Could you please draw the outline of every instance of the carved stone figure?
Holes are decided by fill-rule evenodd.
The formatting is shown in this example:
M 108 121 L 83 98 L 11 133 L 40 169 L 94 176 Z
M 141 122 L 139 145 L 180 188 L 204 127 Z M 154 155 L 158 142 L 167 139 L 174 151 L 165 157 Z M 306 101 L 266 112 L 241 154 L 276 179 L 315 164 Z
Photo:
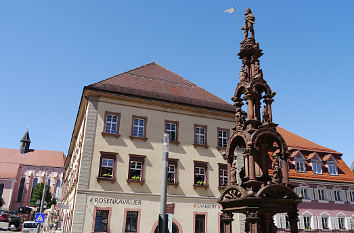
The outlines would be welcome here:
M 272 163 L 273 176 L 272 177 L 272 183 L 280 183 L 281 181 L 281 174 L 282 176 L 281 171 L 282 173 L 280 166 L 279 167 L 279 162 L 276 157 Z
M 268 105 L 264 105 L 264 107 L 262 113 L 262 123 L 269 123 L 270 121 L 270 119 L 268 109 Z
M 251 38 L 255 39 L 253 25 L 255 22 L 255 17 L 252 13 L 252 12 L 250 8 L 247 8 L 245 14 L 245 26 L 242 28 L 240 29 L 244 31 L 244 39 L 247 39 L 248 37 L 248 31 L 252 32 L 251 33 Z
M 231 174 L 230 180 L 231 178 L 230 183 L 232 184 L 236 184 L 237 180 L 237 162 L 235 158 L 234 160 L 231 167 L 230 176 Z
M 247 77 L 247 74 L 244 69 L 244 66 L 242 66 L 240 72 L 239 71 L 240 82 L 246 81 Z
M 253 78 L 255 79 L 259 79 L 263 78 L 262 68 L 261 70 L 260 67 L 259 61 L 255 61 L 254 70 L 254 74 Z

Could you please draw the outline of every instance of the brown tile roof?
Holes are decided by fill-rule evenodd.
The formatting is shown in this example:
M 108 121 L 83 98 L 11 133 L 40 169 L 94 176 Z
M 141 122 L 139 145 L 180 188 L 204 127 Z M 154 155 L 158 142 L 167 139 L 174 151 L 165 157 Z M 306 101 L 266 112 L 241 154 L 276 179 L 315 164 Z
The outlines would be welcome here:
M 3 179 L 15 179 L 17 178 L 17 174 L 19 169 L 19 164 L 7 163 L 0 162 L 0 178 Z
M 233 106 L 225 101 L 176 74 L 156 63 L 153 62 L 148 64 L 126 72 L 87 86 L 88 89 L 95 89 L 117 93 L 149 98 L 201 107 L 206 108 L 230 112 L 234 112 Z
M 292 147 L 294 149 L 306 150 L 318 152 L 325 152 L 337 154 L 341 154 L 341 153 L 331 149 L 321 146 L 306 139 L 288 131 L 280 127 L 277 127 L 277 132 L 283 137 L 286 142 L 288 147 Z
M 20 154 L 18 150 L 14 149 L 0 148 L 0 163 L 16 164 L 27 165 L 39 166 L 58 167 L 64 167 L 65 157 L 65 156 L 62 152 L 58 151 L 40 150 L 29 150 L 31 151 L 24 154 Z

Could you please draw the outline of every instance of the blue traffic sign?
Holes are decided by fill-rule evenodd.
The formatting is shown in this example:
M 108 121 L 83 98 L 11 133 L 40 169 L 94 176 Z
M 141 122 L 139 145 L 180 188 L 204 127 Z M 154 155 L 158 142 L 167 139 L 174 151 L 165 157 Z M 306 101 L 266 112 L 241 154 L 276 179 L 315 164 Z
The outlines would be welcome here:
M 45 213 L 36 213 L 35 216 L 35 222 L 38 223 L 43 223 L 45 219 Z

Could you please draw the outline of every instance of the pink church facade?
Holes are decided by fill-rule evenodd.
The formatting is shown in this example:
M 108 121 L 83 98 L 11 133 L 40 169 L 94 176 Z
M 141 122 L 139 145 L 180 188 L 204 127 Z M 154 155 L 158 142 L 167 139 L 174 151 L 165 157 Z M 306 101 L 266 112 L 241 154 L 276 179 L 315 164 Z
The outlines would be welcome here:
M 21 141 L 21 146 L 25 146 L 25 150 L 20 151 L 24 148 L 20 146 L 20 150 L 13 149 L 0 148 L 0 197 L 2 197 L 5 203 L 2 208 L 5 210 L 13 210 L 17 211 L 19 207 L 29 206 L 32 192 L 37 183 L 42 183 L 44 182 L 50 186 L 50 190 L 54 195 L 57 187 L 61 187 L 63 175 L 65 158 L 63 152 L 55 151 L 39 150 L 29 149 L 29 135 L 26 136 L 27 132 Z M 27 139 L 27 144 L 22 142 L 25 139 Z

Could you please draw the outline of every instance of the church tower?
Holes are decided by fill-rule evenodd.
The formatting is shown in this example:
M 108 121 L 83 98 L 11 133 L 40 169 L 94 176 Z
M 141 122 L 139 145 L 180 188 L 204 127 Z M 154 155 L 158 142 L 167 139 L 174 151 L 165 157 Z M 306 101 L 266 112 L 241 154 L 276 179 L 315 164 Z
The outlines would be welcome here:
M 25 133 L 20 142 L 19 152 L 22 154 L 24 154 L 28 152 L 29 152 L 30 143 L 31 143 L 29 135 L 29 133 L 28 128 L 26 132 L 27 133 Z
M 291 233 L 297 232 L 298 211 L 296 206 L 301 202 L 301 198 L 297 196 L 289 182 L 287 161 L 289 156 L 288 149 L 285 141 L 276 129 L 277 124 L 273 123 L 272 116 L 272 104 L 275 94 L 264 79 L 259 59 L 263 54 L 255 38 L 253 26 L 255 18 L 249 7 L 245 13 L 244 39 L 241 43 L 239 57 L 243 61 L 239 75 L 240 80 L 233 97 L 231 98 L 234 103 L 235 111 L 235 125 L 233 133 L 229 139 L 226 151 L 223 156 L 229 165 L 229 182 L 227 187 L 220 197 L 218 201 L 222 206 L 222 219 L 225 233 L 232 233 L 231 225 L 233 212 L 246 214 L 245 233 L 272 233 L 277 231 L 273 221 L 273 216 L 278 213 L 288 213 L 291 227 Z M 247 105 L 247 111 L 242 110 L 243 105 Z M 250 38 L 248 32 L 252 33 Z M 243 164 L 238 164 L 241 160 Z

